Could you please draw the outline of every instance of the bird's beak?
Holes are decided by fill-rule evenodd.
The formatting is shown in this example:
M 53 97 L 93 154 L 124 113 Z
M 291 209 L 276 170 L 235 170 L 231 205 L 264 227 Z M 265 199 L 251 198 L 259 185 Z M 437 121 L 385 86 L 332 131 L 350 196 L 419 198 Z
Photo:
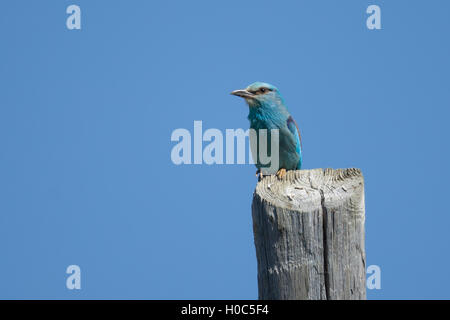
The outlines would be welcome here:
M 246 89 L 242 89 L 240 90 L 236 90 L 230 93 L 233 95 L 238 96 L 244 98 L 253 98 L 255 95 L 247 90 Z

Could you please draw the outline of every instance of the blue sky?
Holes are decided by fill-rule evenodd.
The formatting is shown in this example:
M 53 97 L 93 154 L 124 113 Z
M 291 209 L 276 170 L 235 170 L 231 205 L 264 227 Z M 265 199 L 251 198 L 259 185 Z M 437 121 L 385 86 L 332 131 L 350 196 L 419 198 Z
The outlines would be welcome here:
M 450 2 L 442 0 L 422 1 L 188 1 L 5 1 L 0 5 L 0 200 L 0 298 L 129 299 L 257 299 L 256 263 L 250 207 L 256 181 L 252 165 L 174 165 L 170 159 L 172 131 L 182 127 L 192 131 L 194 120 L 202 120 L 204 129 L 248 128 L 246 105 L 228 93 L 258 80 L 276 84 L 303 133 L 304 168 L 362 168 L 366 185 L 366 244 L 367 264 L 381 266 L 381 290 L 368 290 L 368 299 L 450 298 L 450 276 L 446 269 L 450 262 L 448 254 L 450 216 L 447 201 L 449 171 L 450 44 L 448 40 Z M 367 30 L 365 9 L 372 3 L 381 6 L 382 30 Z M 82 30 L 66 29 L 66 9 L 72 3 L 82 7 Z M 67 265 L 81 266 L 82 290 L 68 290 L 65 285 Z

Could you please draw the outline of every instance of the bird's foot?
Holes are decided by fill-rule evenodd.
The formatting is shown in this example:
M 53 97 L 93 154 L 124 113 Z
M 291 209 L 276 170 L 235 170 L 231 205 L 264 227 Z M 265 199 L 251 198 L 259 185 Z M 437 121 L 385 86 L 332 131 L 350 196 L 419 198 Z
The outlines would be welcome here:
M 276 174 L 276 175 L 279 179 L 283 179 L 286 175 L 287 173 L 286 169 L 282 168 L 278 170 Z
M 262 172 L 259 168 L 256 172 L 256 177 L 258 178 L 258 182 L 262 180 L 263 176 Z

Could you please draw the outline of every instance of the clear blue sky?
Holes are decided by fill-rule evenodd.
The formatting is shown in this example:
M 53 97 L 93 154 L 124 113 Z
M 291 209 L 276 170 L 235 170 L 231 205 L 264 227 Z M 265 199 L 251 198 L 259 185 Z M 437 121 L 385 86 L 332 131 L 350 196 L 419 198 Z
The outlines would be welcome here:
M 448 198 L 450 117 L 450 43 L 448 39 L 450 1 L 437 1 L 262 1 L 30 1 L 4 0 L 0 6 L 0 298 L 48 298 L 257 299 L 256 263 L 250 207 L 256 181 L 252 165 L 174 165 L 170 158 L 172 131 L 177 128 L 193 129 L 193 120 L 203 120 L 203 128 L 248 128 L 246 105 L 228 92 L 258 80 L 272 83 L 280 89 L 303 134 L 304 168 L 361 167 L 366 181 L 366 241 L 367 265 L 378 264 L 382 271 L 382 290 L 368 290 L 368 298 L 450 298 L 449 251 L 450 240 Z M 82 9 L 82 29 L 70 31 L 66 28 L 66 6 L 77 3 Z M 67 265 L 78 264 L 82 271 L 82 289 L 70 291 L 65 286 Z M 365 9 L 372 3 L 381 6 L 382 30 L 367 30 Z

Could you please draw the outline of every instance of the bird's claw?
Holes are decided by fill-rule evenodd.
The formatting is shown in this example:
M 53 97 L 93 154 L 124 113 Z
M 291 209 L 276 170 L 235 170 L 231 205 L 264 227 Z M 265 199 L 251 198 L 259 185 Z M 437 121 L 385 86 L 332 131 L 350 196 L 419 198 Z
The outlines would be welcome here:
M 286 175 L 287 173 L 286 169 L 282 168 L 278 170 L 276 174 L 276 175 L 279 179 L 283 179 Z
M 258 178 L 258 182 L 262 180 L 263 176 L 262 172 L 259 168 L 256 172 L 256 177 Z

